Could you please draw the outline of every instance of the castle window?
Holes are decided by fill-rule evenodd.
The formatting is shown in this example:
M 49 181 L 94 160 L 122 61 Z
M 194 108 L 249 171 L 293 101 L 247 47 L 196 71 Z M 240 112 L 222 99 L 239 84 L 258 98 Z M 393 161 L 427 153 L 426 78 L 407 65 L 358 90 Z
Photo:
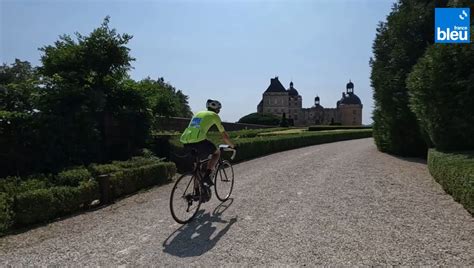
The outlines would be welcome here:
M 353 110 L 353 113 L 354 115 L 357 114 L 356 110 Z

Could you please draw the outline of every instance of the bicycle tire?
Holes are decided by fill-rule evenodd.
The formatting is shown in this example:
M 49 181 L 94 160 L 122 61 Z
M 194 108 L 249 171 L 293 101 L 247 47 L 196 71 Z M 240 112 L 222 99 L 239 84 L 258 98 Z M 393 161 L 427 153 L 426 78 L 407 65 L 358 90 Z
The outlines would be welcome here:
M 176 222 L 181 224 L 185 224 L 193 220 L 197 213 L 201 205 L 202 201 L 202 190 L 200 184 L 196 178 L 194 173 L 188 172 L 179 177 L 175 183 L 172 190 L 170 198 L 170 209 L 172 216 Z M 185 205 L 187 205 L 187 211 L 190 207 L 190 202 L 189 198 L 192 198 L 191 205 L 194 203 L 198 203 L 192 208 L 192 213 L 187 214 L 189 215 L 185 216 L 177 215 L 179 214 L 177 210 L 179 202 L 185 202 Z M 185 185 L 184 193 L 182 193 L 182 196 L 176 196 L 178 188 L 183 185 Z M 196 186 L 200 193 L 196 193 Z M 196 196 L 198 200 L 194 200 L 194 196 Z M 191 190 L 188 193 L 187 190 Z
M 214 188 L 216 195 L 216 196 L 219 200 L 223 202 L 228 200 L 232 192 L 234 184 L 234 175 L 233 168 L 229 161 L 225 160 L 218 166 L 218 167 L 215 173 L 214 182 Z M 227 185 L 225 186 L 230 189 L 227 190 L 221 189 L 219 185 Z

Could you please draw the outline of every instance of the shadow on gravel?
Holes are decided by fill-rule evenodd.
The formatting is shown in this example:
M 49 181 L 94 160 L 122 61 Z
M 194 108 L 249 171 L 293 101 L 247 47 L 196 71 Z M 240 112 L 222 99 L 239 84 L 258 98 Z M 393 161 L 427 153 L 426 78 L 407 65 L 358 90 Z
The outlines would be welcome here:
M 214 247 L 217 243 L 227 232 L 233 224 L 238 221 L 236 217 L 226 221 L 221 218 L 222 213 L 233 203 L 233 199 L 229 199 L 228 201 L 222 203 L 214 209 L 213 213 L 204 213 L 204 210 L 199 210 L 194 221 L 182 226 L 171 234 L 163 243 L 163 252 L 179 257 L 187 257 L 200 256 Z M 220 231 L 216 233 L 217 227 L 212 225 L 215 223 L 220 223 L 227 224 Z

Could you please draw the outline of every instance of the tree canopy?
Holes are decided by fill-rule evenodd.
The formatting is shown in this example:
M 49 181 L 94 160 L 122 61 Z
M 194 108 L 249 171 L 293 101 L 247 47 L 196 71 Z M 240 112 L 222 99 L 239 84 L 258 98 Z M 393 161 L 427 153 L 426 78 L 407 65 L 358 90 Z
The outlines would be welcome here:
M 67 166 L 127 158 L 146 144 L 155 116 L 189 116 L 191 112 L 187 101 L 188 97 L 161 78 L 154 80 L 148 78 L 137 82 L 130 78 L 128 73 L 132 67 L 133 58 L 127 45 L 133 36 L 126 34 L 120 34 L 109 26 L 110 17 L 106 17 L 100 26 L 87 35 L 76 33 L 74 37 L 63 35 L 53 44 L 42 47 L 41 65 L 33 68 L 29 62 L 18 60 L 9 65 L 3 64 L 0 68 L 0 177 L 15 174 L 25 174 L 33 172 L 53 172 Z
M 269 114 L 251 113 L 239 119 L 238 123 L 256 124 L 265 125 L 269 125 L 278 126 L 280 123 L 281 119 L 280 117 Z

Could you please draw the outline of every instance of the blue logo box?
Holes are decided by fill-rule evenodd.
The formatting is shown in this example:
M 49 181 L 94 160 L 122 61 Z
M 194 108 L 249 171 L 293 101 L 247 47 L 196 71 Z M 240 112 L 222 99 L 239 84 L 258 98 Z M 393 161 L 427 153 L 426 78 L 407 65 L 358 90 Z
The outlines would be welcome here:
M 435 43 L 470 43 L 470 8 L 435 8 Z

